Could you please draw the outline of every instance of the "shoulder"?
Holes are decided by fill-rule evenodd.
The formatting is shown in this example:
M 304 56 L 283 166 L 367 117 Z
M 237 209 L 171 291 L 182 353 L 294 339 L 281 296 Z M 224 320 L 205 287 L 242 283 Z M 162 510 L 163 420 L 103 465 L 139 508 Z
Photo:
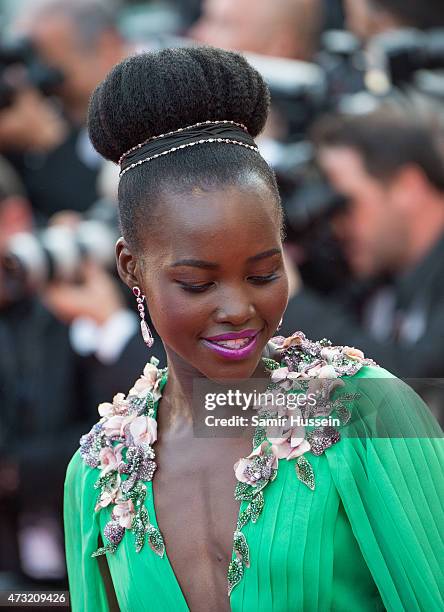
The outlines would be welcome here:
M 342 345 L 334 345 L 326 338 L 314 341 L 307 338 L 303 332 L 297 331 L 288 337 L 278 336 L 269 340 L 265 361 L 272 371 L 271 378 L 277 382 L 286 381 L 288 386 L 292 383 L 309 383 L 309 388 L 319 390 L 324 403 L 330 407 L 335 400 L 346 401 L 354 416 L 353 425 L 384 436 L 398 438 L 407 437 L 430 436 L 434 437 L 442 435 L 439 425 L 428 407 L 411 386 L 365 356 L 359 348 Z
M 163 385 L 166 381 L 167 370 L 158 368 L 159 361 L 153 356 L 128 394 L 118 393 L 111 402 L 103 402 L 98 408 L 100 419 L 80 440 L 80 448 L 69 463 L 65 484 L 65 518 L 79 516 L 79 509 L 98 512 L 106 507 L 112 511 L 103 533 L 108 543 L 94 552 L 93 556 L 115 551 L 126 530 L 134 528 L 136 536 L 136 551 L 140 550 L 145 538 L 145 532 L 149 532 L 150 543 L 160 555 L 163 551 L 157 530 L 149 525 L 146 509 L 143 503 L 147 490 L 144 482 L 152 479 L 156 466 L 153 445 L 157 438 L 156 409 Z
M 332 344 L 328 339 L 314 340 L 308 339 L 303 332 L 297 331 L 288 337 L 278 336 L 271 338 L 263 355 L 275 361 L 281 367 L 287 368 L 289 372 L 298 373 L 301 377 L 314 378 L 335 378 L 347 376 L 353 376 L 363 369 L 367 370 L 378 371 L 378 375 L 385 371 L 387 377 L 392 375 L 381 368 L 371 359 L 367 358 L 359 348 Z
M 121 454 L 120 449 L 134 445 L 142 444 L 141 436 L 145 433 L 147 438 L 147 419 L 153 417 L 156 403 L 161 395 L 161 390 L 166 378 L 166 368 L 158 368 L 159 360 L 152 356 L 140 376 L 126 394 L 122 392 L 116 394 L 111 401 L 104 402 L 98 405 L 98 420 L 89 431 L 80 438 L 80 447 L 72 459 L 66 476 L 80 470 L 80 464 L 92 468 L 100 467 L 103 472 L 112 459 L 111 455 L 114 447 L 119 446 L 118 458 Z

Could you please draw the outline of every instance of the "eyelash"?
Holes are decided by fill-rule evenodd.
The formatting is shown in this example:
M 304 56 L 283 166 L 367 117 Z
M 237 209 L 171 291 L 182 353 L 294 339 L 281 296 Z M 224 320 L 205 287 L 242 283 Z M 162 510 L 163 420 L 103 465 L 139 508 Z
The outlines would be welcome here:
M 201 285 L 188 285 L 177 280 L 181 286 L 183 290 L 194 293 L 202 293 L 211 287 L 212 283 L 208 283 Z M 250 280 L 254 278 L 254 283 L 259 284 L 257 285 L 262 285 L 275 280 L 279 278 L 279 275 L 275 274 L 271 274 L 266 276 L 255 276 L 249 277 Z

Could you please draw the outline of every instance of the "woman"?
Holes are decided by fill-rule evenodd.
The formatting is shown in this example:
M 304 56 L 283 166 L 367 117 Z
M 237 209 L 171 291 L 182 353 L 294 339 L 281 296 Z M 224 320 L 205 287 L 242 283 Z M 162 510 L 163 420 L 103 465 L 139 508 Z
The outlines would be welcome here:
M 442 486 L 443 447 L 438 426 L 417 396 L 405 385 L 349 347 L 331 347 L 327 341 L 311 342 L 299 331 L 286 339 L 273 336 L 287 305 L 288 285 L 282 254 L 282 212 L 274 176 L 252 140 L 264 127 L 270 98 L 259 74 L 240 55 L 209 48 L 167 49 L 130 58 L 115 67 L 92 95 L 88 125 L 95 148 L 105 157 L 121 164 L 119 203 L 123 237 L 116 244 L 119 275 L 136 296 L 145 342 L 152 343 L 144 321 L 144 299 L 167 352 L 168 368 L 159 370 L 154 359 L 128 394 L 99 406 L 100 420 L 84 438 L 68 469 L 65 498 L 66 550 L 73 610 L 216 610 L 254 611 L 439 609 L 443 594 L 442 545 L 443 509 L 437 494 Z M 257 415 L 284 417 L 277 430 L 260 423 L 253 436 L 193 435 L 192 423 L 201 425 L 200 403 L 192 400 L 195 382 L 251 381 L 258 392 L 306 397 L 294 412 L 298 417 L 334 415 L 341 428 L 328 425 L 308 427 L 300 420 L 289 425 L 289 406 L 276 408 L 270 399 L 256 402 Z M 218 407 L 217 417 L 231 416 L 233 406 Z

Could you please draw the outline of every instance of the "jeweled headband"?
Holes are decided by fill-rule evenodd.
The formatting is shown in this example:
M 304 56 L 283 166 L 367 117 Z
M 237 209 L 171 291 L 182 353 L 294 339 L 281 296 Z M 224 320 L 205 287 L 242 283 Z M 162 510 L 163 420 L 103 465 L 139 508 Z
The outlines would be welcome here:
M 188 147 L 210 143 L 236 144 L 258 152 L 258 148 L 245 126 L 230 120 L 222 120 L 220 121 L 206 121 L 152 137 L 136 145 L 124 153 L 119 159 L 120 171 L 120 177 L 133 168 L 154 159 Z

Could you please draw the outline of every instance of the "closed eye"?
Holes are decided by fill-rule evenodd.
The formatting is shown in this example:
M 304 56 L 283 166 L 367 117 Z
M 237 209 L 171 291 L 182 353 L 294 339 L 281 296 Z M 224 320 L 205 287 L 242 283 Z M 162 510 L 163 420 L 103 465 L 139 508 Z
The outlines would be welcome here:
M 177 281 L 183 290 L 194 293 L 201 293 L 205 291 L 211 287 L 213 283 L 207 283 L 199 285 L 193 285 Z
M 255 284 L 264 284 L 272 281 L 277 279 L 281 276 L 279 275 L 274 273 L 269 275 L 263 276 L 252 276 L 248 277 L 248 281 L 249 280 Z
M 183 290 L 194 293 L 202 293 L 209 289 L 214 283 L 194 284 L 196 285 L 186 283 L 179 281 L 175 281 L 180 285 Z M 269 275 L 263 276 L 251 276 L 247 279 L 254 284 L 261 285 L 279 279 L 280 275 L 274 273 Z

